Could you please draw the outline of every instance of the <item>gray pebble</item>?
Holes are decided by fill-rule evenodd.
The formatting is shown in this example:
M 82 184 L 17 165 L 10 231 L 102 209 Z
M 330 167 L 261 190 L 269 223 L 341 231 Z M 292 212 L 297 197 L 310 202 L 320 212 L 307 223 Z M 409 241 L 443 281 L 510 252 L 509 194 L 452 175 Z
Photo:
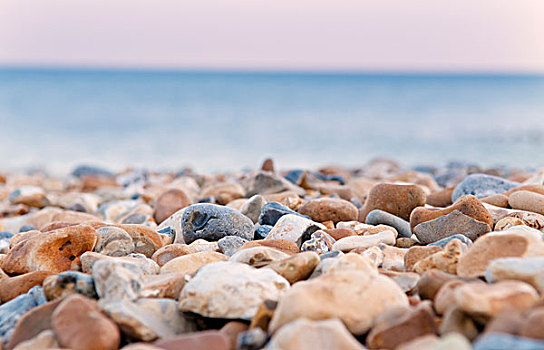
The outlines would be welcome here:
M 367 215 L 365 223 L 367 224 L 374 225 L 384 224 L 395 228 L 399 234 L 399 238 L 404 237 L 409 238 L 412 234 L 409 222 L 403 219 L 385 211 L 378 209 L 373 210 Z
M 520 183 L 511 181 L 495 176 L 483 174 L 473 174 L 466 177 L 455 189 L 452 195 L 452 201 L 455 202 L 460 197 L 467 194 L 474 195 L 478 198 L 483 198 L 495 194 L 500 194 L 521 185 Z

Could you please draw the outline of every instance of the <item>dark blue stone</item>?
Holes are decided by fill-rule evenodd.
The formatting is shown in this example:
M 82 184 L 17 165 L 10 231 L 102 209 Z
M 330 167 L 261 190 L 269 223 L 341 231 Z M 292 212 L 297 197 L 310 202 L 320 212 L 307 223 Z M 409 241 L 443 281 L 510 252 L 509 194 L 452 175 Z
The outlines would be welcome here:
M 260 225 L 256 228 L 254 238 L 255 240 L 264 239 L 268 236 L 269 232 L 272 230 L 273 226 L 267 225 Z
M 31 230 L 36 230 L 36 229 L 33 225 L 29 224 L 24 224 L 26 225 L 21 226 L 19 230 L 19 233 L 24 232 L 33 231 Z
M 297 169 L 295 170 L 291 170 L 283 177 L 292 183 L 296 185 L 298 185 L 304 172 L 304 170 Z
M 300 216 L 311 220 L 311 218 L 307 216 L 300 214 L 281 204 L 277 202 L 271 202 L 266 204 L 262 207 L 260 216 L 259 217 L 259 224 L 263 225 L 267 225 L 274 226 L 281 217 L 288 214 L 292 214 Z
M 346 181 L 345 180 L 342 176 L 338 175 L 325 175 L 317 172 L 313 174 L 315 176 L 319 179 L 325 181 L 336 181 L 340 183 L 340 185 L 345 185 Z
M 13 237 L 13 234 L 11 233 L 6 231 L 2 231 L 1 233 L 0 231 L 0 239 L 11 239 L 9 238 Z

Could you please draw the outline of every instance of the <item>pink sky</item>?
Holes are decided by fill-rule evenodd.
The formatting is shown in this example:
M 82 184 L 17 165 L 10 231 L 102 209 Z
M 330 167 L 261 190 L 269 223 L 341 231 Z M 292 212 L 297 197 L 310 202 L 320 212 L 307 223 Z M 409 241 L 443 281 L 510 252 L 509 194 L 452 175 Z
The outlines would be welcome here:
M 0 0 L 0 65 L 33 65 L 176 68 L 208 68 L 366 70 L 516 71 L 521 72 L 544 72 L 544 0 L 279 0 Z

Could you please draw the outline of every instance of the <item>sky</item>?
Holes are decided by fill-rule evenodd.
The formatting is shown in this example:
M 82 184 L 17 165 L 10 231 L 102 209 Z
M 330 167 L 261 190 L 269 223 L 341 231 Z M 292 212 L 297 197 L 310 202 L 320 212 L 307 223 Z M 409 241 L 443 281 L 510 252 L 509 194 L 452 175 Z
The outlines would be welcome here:
M 26 66 L 195 69 L 305 70 L 425 71 L 544 72 L 544 0 L 249 0 L 0 0 L 0 66 Z

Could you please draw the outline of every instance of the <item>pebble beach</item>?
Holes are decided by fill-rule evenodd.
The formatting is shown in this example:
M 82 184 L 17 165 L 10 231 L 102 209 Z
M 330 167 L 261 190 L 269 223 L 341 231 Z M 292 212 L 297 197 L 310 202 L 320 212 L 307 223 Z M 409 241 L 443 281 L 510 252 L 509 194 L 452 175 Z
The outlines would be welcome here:
M 130 169 L 118 171 L 83 165 L 66 174 L 54 176 L 42 171 L 17 172 L 0 170 L 0 350 L 61 349 L 88 350 L 236 350 L 276 349 L 287 350 L 379 349 L 432 350 L 544 349 L 544 170 L 483 166 L 460 162 L 408 168 L 390 159 L 378 158 L 356 167 L 329 166 L 315 169 L 282 169 L 281 162 L 268 158 L 252 169 L 201 174 L 189 168 L 177 171 Z

